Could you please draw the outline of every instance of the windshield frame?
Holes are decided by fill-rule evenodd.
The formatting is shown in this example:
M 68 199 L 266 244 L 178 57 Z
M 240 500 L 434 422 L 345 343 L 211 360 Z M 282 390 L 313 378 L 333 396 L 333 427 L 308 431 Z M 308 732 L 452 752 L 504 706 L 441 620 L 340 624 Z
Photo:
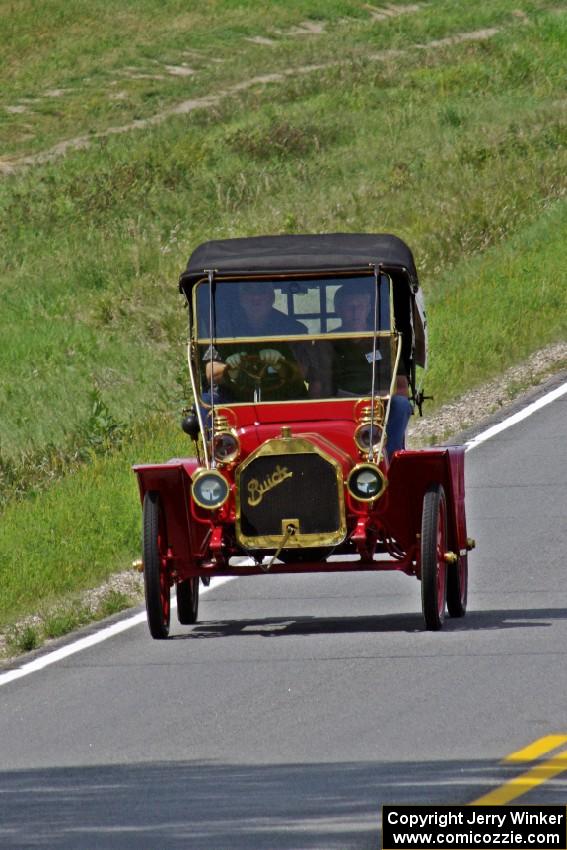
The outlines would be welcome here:
M 188 343 L 188 360 L 194 397 L 200 406 L 206 410 L 214 406 L 203 399 L 206 383 L 203 355 L 203 346 L 215 348 L 219 345 L 270 343 L 294 343 L 341 340 L 374 339 L 374 331 L 332 331 L 313 333 L 306 328 L 306 333 L 234 336 L 198 336 L 197 297 L 200 286 L 209 286 L 209 277 L 203 276 L 193 286 L 189 304 L 190 332 Z M 343 270 L 273 274 L 221 275 L 213 279 L 215 283 L 229 283 L 233 285 L 250 282 L 272 282 L 276 286 L 297 281 L 330 283 L 335 281 L 340 285 L 354 278 L 367 278 L 375 282 L 375 268 L 363 267 Z M 391 378 L 389 392 L 374 393 L 377 397 L 388 398 L 392 393 L 396 382 L 402 346 L 401 334 L 396 331 L 393 292 L 393 281 L 389 274 L 380 272 L 387 279 L 388 317 L 389 329 L 376 331 L 377 341 L 390 339 Z M 220 402 L 223 407 L 254 407 L 260 404 L 278 405 L 344 401 L 345 396 L 325 395 L 321 397 L 301 397 L 285 399 L 234 400 Z M 346 397 L 352 399 L 367 398 L 371 393 L 366 392 Z M 327 320 L 336 316 L 327 311 L 325 315 Z M 301 321 L 301 312 L 290 317 Z

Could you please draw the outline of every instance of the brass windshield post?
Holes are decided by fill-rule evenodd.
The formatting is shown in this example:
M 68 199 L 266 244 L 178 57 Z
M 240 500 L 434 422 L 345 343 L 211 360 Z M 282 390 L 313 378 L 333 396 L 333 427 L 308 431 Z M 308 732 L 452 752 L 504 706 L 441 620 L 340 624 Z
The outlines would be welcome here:
M 377 330 L 381 325 L 381 308 L 380 285 L 382 267 L 380 263 L 379 267 L 373 266 L 375 285 L 373 332 L 372 367 L 371 392 L 371 403 L 370 438 L 368 459 L 371 463 L 374 459 L 373 440 L 374 429 L 375 399 L 376 363 Z
M 195 401 L 194 409 L 196 413 L 203 442 L 204 464 L 206 468 L 210 468 L 207 445 L 205 437 L 205 427 L 201 407 L 198 402 L 198 398 L 199 392 L 193 363 L 194 345 L 196 348 L 196 343 L 193 338 L 192 326 L 194 318 L 191 301 L 184 286 L 183 291 L 187 306 L 189 319 L 189 324 L 187 346 L 187 360 L 192 390 Z M 194 440 L 199 461 L 201 462 L 198 440 Z
M 209 269 L 204 271 L 208 274 L 209 292 L 209 333 L 210 347 L 211 377 L 211 409 L 210 413 L 211 423 L 211 457 L 210 462 L 211 468 L 216 468 L 216 462 L 214 452 L 215 402 L 214 396 L 215 392 L 213 377 L 213 370 L 212 365 L 213 361 L 214 341 L 215 313 L 213 308 L 214 288 L 214 270 Z M 203 431 L 203 438 L 206 443 L 206 433 Z

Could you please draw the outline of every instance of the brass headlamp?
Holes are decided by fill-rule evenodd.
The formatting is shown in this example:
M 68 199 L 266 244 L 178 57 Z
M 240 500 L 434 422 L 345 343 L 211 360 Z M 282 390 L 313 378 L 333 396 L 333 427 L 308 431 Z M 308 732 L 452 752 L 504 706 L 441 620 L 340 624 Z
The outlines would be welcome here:
M 384 417 L 384 405 L 381 398 L 374 399 L 374 413 L 372 413 L 372 407 L 367 403 L 361 407 L 356 412 L 358 423 L 354 432 L 354 440 L 356 445 L 360 452 L 366 455 L 372 450 L 378 449 L 382 438 Z
M 228 464 L 232 463 L 239 457 L 241 450 L 240 440 L 235 429 L 230 424 L 226 416 L 221 414 L 214 417 L 214 436 L 211 449 L 215 461 L 220 464 Z
M 362 463 L 355 466 L 351 471 L 347 480 L 347 487 L 352 496 L 360 501 L 370 503 L 378 499 L 384 492 L 388 483 L 386 478 L 381 469 L 376 465 L 372 463 Z

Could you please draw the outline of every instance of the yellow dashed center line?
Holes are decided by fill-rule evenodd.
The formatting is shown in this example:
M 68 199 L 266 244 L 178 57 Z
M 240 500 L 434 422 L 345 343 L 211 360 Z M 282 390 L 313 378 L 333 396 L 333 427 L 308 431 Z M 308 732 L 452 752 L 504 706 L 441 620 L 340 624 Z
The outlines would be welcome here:
M 535 760 L 545 754 L 559 747 L 567 742 L 567 735 L 561 735 L 556 734 L 543 737 L 537 740 L 528 746 L 505 757 L 504 762 L 527 762 Z
M 470 805 L 504 805 L 526 794 L 537 787 L 567 771 L 567 750 L 563 750 L 555 755 L 516 777 L 512 778 L 488 793 L 473 801 Z M 567 742 L 567 735 L 549 735 L 535 741 L 526 747 L 505 757 L 503 763 L 520 763 L 534 760 Z

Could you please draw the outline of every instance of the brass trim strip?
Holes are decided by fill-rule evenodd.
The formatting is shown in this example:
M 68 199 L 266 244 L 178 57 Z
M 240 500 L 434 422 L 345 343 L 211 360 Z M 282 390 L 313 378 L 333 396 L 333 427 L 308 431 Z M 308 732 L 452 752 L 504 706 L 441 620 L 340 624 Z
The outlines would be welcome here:
M 231 345 L 235 343 L 249 343 L 253 342 L 262 343 L 268 341 L 296 342 L 334 340 L 343 340 L 374 339 L 373 331 L 347 332 L 340 333 L 333 331 L 328 333 L 312 334 L 308 333 L 302 334 L 275 335 L 265 336 L 223 337 L 214 337 L 214 345 Z M 393 338 L 398 335 L 398 331 L 386 330 L 376 332 L 376 338 Z M 198 337 L 195 342 L 200 345 L 211 345 L 211 339 L 207 337 Z
M 349 402 L 358 402 L 366 400 L 370 403 L 370 397 L 365 394 L 360 396 L 348 396 L 346 397 L 340 396 L 320 398 L 286 399 L 280 400 L 263 400 L 259 402 L 250 401 L 244 402 L 223 402 L 223 407 L 231 406 L 231 408 L 236 407 L 252 406 L 257 407 L 265 405 L 306 404 L 334 403 Z M 376 395 L 375 398 L 387 402 L 390 396 L 386 395 Z M 207 408 L 211 406 L 201 400 L 202 406 Z
M 333 547 L 342 543 L 346 536 L 346 527 L 343 534 L 342 528 L 336 532 L 325 534 L 302 534 L 300 531 L 294 534 L 287 542 L 285 549 L 315 548 L 324 547 Z M 237 531 L 236 535 L 239 543 L 243 548 L 251 550 L 268 549 L 276 549 L 281 541 L 281 535 L 268 536 L 246 537 Z

